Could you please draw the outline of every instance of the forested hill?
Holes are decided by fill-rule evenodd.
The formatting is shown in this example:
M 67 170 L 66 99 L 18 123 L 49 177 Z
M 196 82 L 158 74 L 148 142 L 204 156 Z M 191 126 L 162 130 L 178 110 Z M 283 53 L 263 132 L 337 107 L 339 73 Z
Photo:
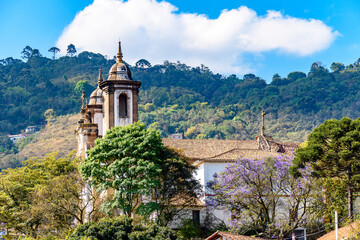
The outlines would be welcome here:
M 317 125 L 330 118 L 340 118 L 346 116 L 353 118 L 359 117 L 360 91 L 360 61 L 345 67 L 342 63 L 332 64 L 330 71 L 318 63 L 311 64 L 309 73 L 295 72 L 290 73 L 285 78 L 275 74 L 270 84 L 250 73 L 239 79 L 235 75 L 225 76 L 213 73 L 205 66 L 193 68 L 181 63 L 166 62 L 161 65 L 150 66 L 146 60 L 142 60 L 132 67 L 133 79 L 142 82 L 140 94 L 140 120 L 152 128 L 159 129 L 164 137 L 177 132 L 182 132 L 188 138 L 252 139 L 259 133 L 260 112 L 264 108 L 266 112 L 266 134 L 271 135 L 278 141 L 303 141 L 308 133 Z M 0 61 L 0 134 L 16 134 L 29 125 L 39 125 L 45 122 L 44 113 L 47 109 L 54 109 L 57 115 L 79 112 L 81 104 L 80 94 L 84 88 L 87 98 L 96 85 L 99 68 L 104 69 L 104 79 L 114 60 L 108 60 L 101 55 L 88 52 L 83 52 L 74 57 L 67 56 L 54 60 L 37 56 L 29 58 L 26 62 L 9 58 Z

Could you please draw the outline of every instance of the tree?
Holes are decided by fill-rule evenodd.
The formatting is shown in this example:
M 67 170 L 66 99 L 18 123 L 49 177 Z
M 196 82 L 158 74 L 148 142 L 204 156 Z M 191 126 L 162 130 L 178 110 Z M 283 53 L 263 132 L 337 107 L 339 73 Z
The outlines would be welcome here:
M 214 207 L 221 207 L 231 210 L 232 219 L 229 225 L 235 231 L 244 234 L 248 234 L 262 236 L 274 236 L 284 237 L 286 234 L 300 225 L 309 224 L 314 218 L 318 221 L 322 217 L 317 208 L 317 204 L 321 202 L 321 193 L 314 181 L 310 181 L 308 171 L 304 171 L 304 177 L 296 179 L 288 175 L 288 170 L 291 165 L 292 156 L 287 156 L 283 155 L 278 157 L 269 157 L 261 159 L 241 159 L 226 168 L 219 176 L 215 177 L 214 181 L 208 183 L 208 186 L 213 193 L 213 197 L 209 199 L 208 204 Z
M 50 126 L 51 122 L 55 121 L 56 119 L 56 112 L 52 109 L 47 109 L 44 114 L 44 116 L 46 120 L 48 126 Z
M 11 153 L 16 153 L 18 152 L 16 147 L 15 145 L 7 135 L 0 134 L 0 153 L 10 154 Z
M 11 57 L 8 57 L 8 58 L 0 60 L 0 64 L 4 65 L 5 66 L 9 66 L 15 64 L 23 62 L 19 59 L 15 59 Z
M 273 75 L 272 79 L 273 81 L 277 79 L 280 79 L 282 77 L 277 73 Z
M 79 214 L 77 206 L 84 204 L 81 197 L 81 187 L 76 179 L 71 177 L 76 176 L 76 165 L 71 155 L 64 157 L 58 157 L 57 153 L 47 154 L 44 159 L 31 158 L 24 162 L 24 166 L 14 169 L 3 170 L 0 174 L 0 222 L 6 222 L 9 229 L 35 237 L 41 232 L 64 229 L 69 228 L 72 223 L 75 216 Z M 76 188 L 78 196 L 75 200 L 72 188 Z M 68 205 L 68 209 L 63 207 Z M 72 211 L 68 213 L 67 209 Z M 61 194 L 56 193 L 61 192 Z
M 358 188 L 360 174 L 360 118 L 353 120 L 349 118 L 345 117 L 340 120 L 327 120 L 318 127 L 314 129 L 308 137 L 308 143 L 306 147 L 297 149 L 291 172 L 296 176 L 300 175 L 298 170 L 305 167 L 308 162 L 312 168 L 312 174 L 320 178 L 337 178 L 346 181 L 348 197 L 348 215 L 349 219 L 353 219 L 353 194 Z
M 339 72 L 345 70 L 345 65 L 341 63 L 337 63 L 333 62 L 330 67 L 330 69 L 334 72 Z
M 32 49 L 31 55 L 31 59 L 33 57 L 42 57 L 42 56 L 39 50 L 37 49 Z
M 56 53 L 60 52 L 60 49 L 56 47 L 51 47 L 48 51 L 53 53 L 53 60 L 57 59 L 56 58 Z
M 73 44 L 69 44 L 71 45 L 68 45 L 67 50 L 67 54 L 71 56 L 69 57 L 73 57 L 76 53 L 77 51 L 74 45 Z
M 21 57 L 24 59 L 28 60 L 31 56 L 32 54 L 33 49 L 29 46 L 26 46 L 21 53 L 22 55 Z
M 176 233 L 172 230 L 164 227 L 160 227 L 153 224 L 149 225 L 137 224 L 133 224 L 133 219 L 126 217 L 122 216 L 117 218 L 112 219 L 108 218 L 104 218 L 97 222 L 89 222 L 76 228 L 72 233 L 70 233 L 67 239 L 74 240 L 92 239 L 113 240 L 143 240 L 145 239 L 150 240 L 163 239 L 174 240 L 178 239 Z
M 150 68 L 151 66 L 150 62 L 148 62 L 148 61 L 144 59 L 141 59 L 135 63 L 135 66 L 138 68 Z
M 161 166 L 160 185 L 154 192 L 152 197 L 155 204 L 155 209 L 147 208 L 151 211 L 146 212 L 148 215 L 156 211 L 157 223 L 162 226 L 167 226 L 170 222 L 182 217 L 180 213 L 186 208 L 193 206 L 201 192 L 201 184 L 193 177 L 194 175 L 195 167 L 190 164 L 190 160 L 184 156 L 183 156 L 172 149 L 165 148 L 163 160 Z
M 186 195 L 184 203 L 180 208 L 189 204 L 187 200 L 197 195 L 195 191 L 199 186 L 197 181 L 193 179 L 192 174 L 194 170 L 192 166 L 171 150 L 165 148 L 158 133 L 149 129 L 145 129 L 145 124 L 135 123 L 130 125 L 114 127 L 107 132 L 104 138 L 95 140 L 96 146 L 88 151 L 88 156 L 80 166 L 80 170 L 84 178 L 99 190 L 106 190 L 113 189 L 113 195 L 106 204 L 109 208 L 119 208 L 126 216 L 131 217 L 135 212 L 141 215 L 147 216 L 156 211 L 159 215 L 158 222 L 165 225 L 176 212 L 173 205 L 174 199 L 182 193 Z M 147 199 L 143 202 L 141 199 Z
M 81 80 L 77 82 L 74 88 L 74 92 L 75 91 L 77 95 L 81 95 L 81 94 L 84 89 L 85 95 L 86 96 L 90 96 L 90 95 L 95 89 L 95 87 L 90 84 L 89 83 L 87 80 Z
M 134 213 L 141 203 L 141 196 L 151 196 L 152 190 L 161 185 L 158 177 L 161 172 L 160 166 L 162 159 L 163 146 L 159 135 L 153 131 L 145 129 L 143 124 L 135 123 L 130 125 L 121 127 L 114 127 L 107 132 L 104 138 L 95 140 L 96 146 L 88 151 L 88 156 L 80 166 L 80 170 L 84 178 L 100 190 L 114 189 L 113 198 L 106 204 L 111 208 L 120 208 L 126 216 L 131 217 Z
M 250 74 L 245 74 L 243 77 L 244 81 L 246 79 L 255 79 L 256 78 L 255 74 L 249 73 Z
M 287 77 L 291 82 L 294 81 L 298 80 L 296 79 L 306 78 L 306 74 L 302 72 L 296 71 L 289 73 Z

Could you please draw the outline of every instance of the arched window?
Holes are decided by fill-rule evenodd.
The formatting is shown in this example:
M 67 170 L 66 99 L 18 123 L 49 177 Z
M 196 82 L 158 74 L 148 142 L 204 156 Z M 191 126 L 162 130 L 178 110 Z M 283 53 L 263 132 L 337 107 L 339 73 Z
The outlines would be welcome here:
M 119 113 L 120 117 L 127 117 L 128 114 L 127 109 L 127 96 L 125 94 L 121 94 L 119 97 Z

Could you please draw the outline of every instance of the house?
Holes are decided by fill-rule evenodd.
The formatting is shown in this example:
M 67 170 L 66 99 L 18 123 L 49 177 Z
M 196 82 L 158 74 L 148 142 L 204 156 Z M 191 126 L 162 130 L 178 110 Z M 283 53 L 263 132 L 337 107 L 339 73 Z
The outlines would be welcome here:
M 183 134 L 181 133 L 177 133 L 169 135 L 170 139 L 183 139 Z
M 39 128 L 36 126 L 28 126 L 25 130 L 26 133 L 31 133 L 39 131 Z
M 18 140 L 26 137 L 27 137 L 27 134 L 23 133 L 15 135 L 12 135 L 8 134 L 8 138 L 9 137 L 11 141 L 15 143 L 15 142 L 20 141 Z

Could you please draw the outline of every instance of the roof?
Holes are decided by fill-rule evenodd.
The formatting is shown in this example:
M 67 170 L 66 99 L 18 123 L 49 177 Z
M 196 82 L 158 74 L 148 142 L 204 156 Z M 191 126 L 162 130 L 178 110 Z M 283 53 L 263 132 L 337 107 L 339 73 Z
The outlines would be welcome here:
M 353 222 L 353 223 L 338 229 L 338 238 L 339 240 L 344 239 L 348 239 L 352 237 L 352 236 L 359 235 L 360 233 L 360 229 L 359 222 Z M 335 240 L 336 238 L 335 234 L 335 230 L 332 231 L 326 234 L 319 238 L 317 239 L 320 240 Z
M 164 145 L 178 150 L 186 156 L 195 160 L 199 160 L 209 162 L 229 161 L 233 161 L 241 157 L 248 158 L 262 158 L 268 156 L 276 156 L 280 154 L 279 152 L 259 149 L 258 144 L 256 140 L 227 140 L 205 139 L 162 139 Z M 296 144 L 292 144 L 295 148 Z M 288 149 L 286 146 L 285 148 L 287 151 Z
M 218 231 L 216 232 L 204 240 L 219 240 L 217 239 L 226 240 L 264 240 L 263 238 L 253 237 L 243 235 L 235 234 L 227 232 Z
M 181 195 L 178 195 L 171 199 L 171 205 L 176 206 L 186 206 L 192 208 L 190 207 L 197 208 L 201 208 L 205 207 L 205 204 L 199 199 L 198 198 Z

